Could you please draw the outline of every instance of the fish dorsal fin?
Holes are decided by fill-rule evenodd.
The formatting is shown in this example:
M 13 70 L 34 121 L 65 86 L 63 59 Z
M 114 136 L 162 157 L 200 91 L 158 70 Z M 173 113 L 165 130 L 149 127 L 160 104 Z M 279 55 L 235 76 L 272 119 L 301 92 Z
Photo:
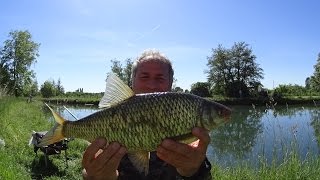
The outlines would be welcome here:
M 149 166 L 150 152 L 144 151 L 138 151 L 136 152 L 128 153 L 128 157 L 132 163 L 135 168 L 141 173 L 144 172 L 146 177 L 146 174 L 147 176 L 149 170 Z
M 99 104 L 99 108 L 107 108 L 111 106 L 115 105 L 135 95 L 131 88 L 127 85 L 118 77 L 113 73 L 109 73 L 107 78 L 106 81 L 106 89 L 104 95 L 100 101 Z

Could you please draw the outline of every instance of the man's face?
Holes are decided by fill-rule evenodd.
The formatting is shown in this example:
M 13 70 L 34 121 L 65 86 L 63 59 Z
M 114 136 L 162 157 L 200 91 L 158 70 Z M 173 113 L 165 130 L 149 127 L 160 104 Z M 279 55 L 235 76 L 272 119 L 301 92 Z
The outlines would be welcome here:
M 152 61 L 148 61 L 142 63 L 138 65 L 136 74 L 134 78 L 133 90 L 136 94 L 143 93 L 161 92 L 170 91 L 171 89 L 170 79 L 169 74 L 169 67 L 168 65 L 163 63 L 163 62 Z

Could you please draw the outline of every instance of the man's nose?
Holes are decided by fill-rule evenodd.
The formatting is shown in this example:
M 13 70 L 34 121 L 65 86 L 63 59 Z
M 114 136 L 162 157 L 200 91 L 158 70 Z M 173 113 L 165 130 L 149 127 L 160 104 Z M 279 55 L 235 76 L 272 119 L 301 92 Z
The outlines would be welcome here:
M 159 82 L 158 82 L 155 80 L 149 80 L 146 85 L 149 90 L 153 91 L 157 91 L 159 88 Z

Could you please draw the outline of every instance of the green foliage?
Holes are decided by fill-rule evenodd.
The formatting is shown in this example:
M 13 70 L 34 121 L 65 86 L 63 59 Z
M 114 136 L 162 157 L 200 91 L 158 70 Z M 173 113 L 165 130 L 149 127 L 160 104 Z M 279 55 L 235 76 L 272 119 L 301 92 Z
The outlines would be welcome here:
M 208 75 L 208 82 L 212 85 L 214 93 L 223 95 L 231 97 L 249 96 L 249 92 L 257 90 L 260 85 L 261 87 L 260 79 L 262 79 L 263 71 L 255 61 L 256 60 L 256 56 L 252 54 L 252 50 L 247 46 L 249 45 L 243 42 L 239 42 L 234 44 L 231 49 L 227 49 L 219 45 L 216 49 L 212 49 L 212 55 L 208 57 L 208 63 L 207 63 L 209 70 L 205 71 Z
M 8 86 L 10 78 L 10 73 L 9 75 L 7 64 L 3 64 L 5 63 L 0 59 L 0 88 L 2 92 L 7 92 Z M 0 53 L 0 58 L 2 57 Z M 1 50 L 0 52 L 1 54 Z
M 0 101 L 0 139 L 4 139 L 6 143 L 5 147 L 0 149 L 0 179 L 70 179 L 82 179 L 81 174 L 82 167 L 81 166 L 82 154 L 87 146 L 87 143 L 79 140 L 74 140 L 69 143 L 68 156 L 68 168 L 66 168 L 64 160 L 64 151 L 61 155 L 49 156 L 48 167 L 45 167 L 43 152 L 39 151 L 37 157 L 33 151 L 33 146 L 28 146 L 32 131 L 41 131 L 48 130 L 53 126 L 53 122 L 49 121 L 49 117 L 52 116 L 42 102 L 36 101 L 29 103 L 23 99 L 18 99 L 10 97 L 6 97 Z
M 7 93 L 6 86 L 2 87 L 0 85 L 0 99 L 5 96 L 7 95 Z
M 282 84 L 275 88 L 273 93 L 275 96 L 275 93 L 278 97 L 289 96 L 306 96 L 315 95 L 310 90 L 305 87 L 298 85 L 291 85 L 293 84 L 286 85 Z
M 210 91 L 209 93 L 210 85 L 210 84 L 206 82 L 198 82 L 193 84 L 192 83 L 190 93 L 197 95 L 201 97 L 210 97 Z
M 37 81 L 34 80 L 32 81 L 28 84 L 26 84 L 23 88 L 23 96 L 36 96 L 38 93 L 38 85 Z
M 132 60 L 128 58 L 127 60 L 126 58 L 126 65 L 123 69 L 122 72 L 123 70 L 123 77 L 127 85 L 130 87 L 132 86 L 132 78 L 131 76 L 132 72 L 132 68 L 133 62 Z
M 49 80 L 45 81 L 43 85 L 41 85 L 40 91 L 42 96 L 46 98 L 52 97 L 56 96 L 56 90 L 57 92 L 56 87 L 54 81 L 50 81 Z
M 75 92 L 66 92 L 65 94 L 58 97 L 53 98 L 51 99 L 60 101 L 62 100 L 65 101 L 74 102 L 78 102 L 79 104 L 94 103 L 98 104 L 98 103 L 101 99 L 104 93 L 103 92 L 99 93 L 93 93 Z
M 111 71 L 114 73 L 130 87 L 131 87 L 132 83 L 132 77 L 131 77 L 133 61 L 129 58 L 127 59 L 126 60 L 126 64 L 123 68 L 123 66 L 119 60 L 115 59 L 111 60 L 112 65 L 111 67 Z
M 171 86 L 171 91 L 176 92 L 178 91 L 175 91 L 180 89 L 176 89 L 177 85 L 176 87 L 177 80 L 174 76 L 173 78 L 172 87 Z
M 277 97 L 296 96 L 302 97 L 303 96 L 319 96 L 320 94 L 320 54 L 319 52 L 317 62 L 314 66 L 314 72 L 312 76 L 311 77 L 307 77 L 305 81 L 305 87 L 297 85 L 290 85 L 292 84 L 286 85 L 280 85 L 276 88 L 274 90 L 274 95 L 278 96 Z
M 310 82 L 311 88 L 313 91 L 320 92 L 320 54 L 319 52 L 317 62 L 314 66 L 314 73 L 312 77 L 311 75 L 311 79 Z
M 124 78 L 122 65 L 120 61 L 116 59 L 111 59 L 113 60 L 110 60 L 112 64 L 111 69 L 112 72 L 116 74 L 119 78 L 123 80 L 123 78 Z
M 184 90 L 180 87 L 176 87 L 171 91 L 176 92 L 184 92 Z
M 307 77 L 305 81 L 305 87 L 306 89 L 310 89 L 311 87 L 311 78 L 309 77 Z
M 32 64 L 36 63 L 36 59 L 39 55 L 38 50 L 40 44 L 33 42 L 31 34 L 27 31 L 16 31 L 18 30 L 9 32 L 9 40 L 4 41 L 4 45 L 1 50 L 0 65 L 0 85 L 6 84 L 8 89 L 9 93 L 14 93 L 17 97 L 25 94 L 29 94 L 31 92 L 24 92 L 29 89 L 31 89 L 24 86 L 29 86 L 31 87 L 35 77 L 34 72 L 30 68 Z
M 59 78 L 56 85 L 56 95 L 58 96 L 64 94 L 64 87 L 62 86 L 60 78 Z
M 40 92 L 43 98 L 48 98 L 56 96 L 60 96 L 64 94 L 64 87 L 62 86 L 60 78 L 59 78 L 57 83 L 56 84 L 54 80 L 48 80 L 44 82 L 45 83 L 41 85 Z

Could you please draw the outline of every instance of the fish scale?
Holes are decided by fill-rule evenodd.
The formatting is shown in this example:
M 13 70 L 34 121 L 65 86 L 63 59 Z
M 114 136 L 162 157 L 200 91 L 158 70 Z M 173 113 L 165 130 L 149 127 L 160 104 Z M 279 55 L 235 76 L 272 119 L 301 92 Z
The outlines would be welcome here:
M 92 140 L 99 136 L 106 137 L 108 141 L 116 141 L 121 143 L 129 149 L 134 150 L 144 149 L 147 150 L 154 150 L 164 138 L 180 136 L 189 133 L 192 128 L 196 125 L 200 117 L 199 110 L 200 100 L 194 96 L 189 94 L 171 93 L 152 93 L 145 95 L 137 95 L 118 105 L 101 111 L 75 122 L 69 122 L 65 125 L 64 134 L 67 137 L 72 136 L 83 139 Z M 135 141 L 125 141 L 129 137 L 135 137 Z

